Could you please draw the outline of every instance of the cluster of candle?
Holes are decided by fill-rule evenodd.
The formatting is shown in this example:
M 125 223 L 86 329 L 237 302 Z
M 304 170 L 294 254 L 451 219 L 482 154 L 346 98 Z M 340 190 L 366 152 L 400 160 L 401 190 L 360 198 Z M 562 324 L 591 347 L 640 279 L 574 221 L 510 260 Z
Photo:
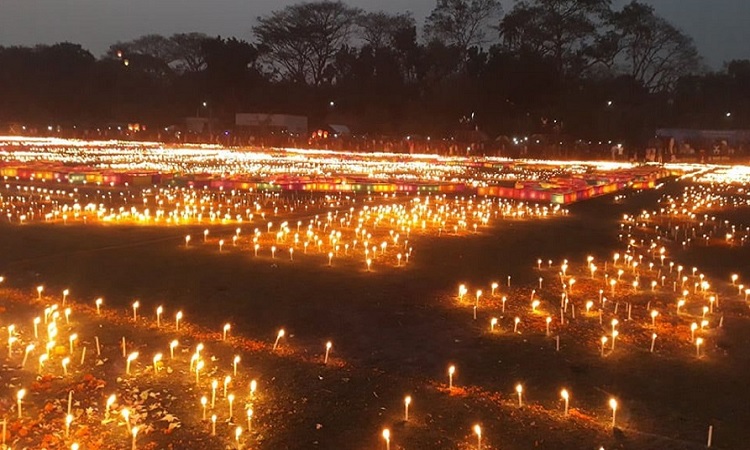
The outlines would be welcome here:
M 86 308 L 69 302 L 70 289 L 63 290 L 60 301 L 46 295 L 45 287 L 41 285 L 35 288 L 36 301 L 49 305 L 28 323 L 28 330 L 21 324 L 8 324 L 8 359 L 22 371 L 34 373 L 41 377 L 51 377 L 72 385 L 79 376 L 95 370 L 108 370 L 121 357 L 125 368 L 118 377 L 154 385 L 163 377 L 177 378 L 177 382 L 184 382 L 182 366 L 188 369 L 200 397 L 199 403 L 203 411 L 202 420 L 209 426 L 211 436 L 217 436 L 217 417 L 231 425 L 230 438 L 239 449 L 244 445 L 244 438 L 252 429 L 254 412 L 260 405 L 259 382 L 241 367 L 241 356 L 235 353 L 230 366 L 223 365 L 218 357 L 208 353 L 208 344 L 197 343 L 189 360 L 178 351 L 181 346 L 179 337 L 185 333 L 185 317 L 182 311 L 175 311 L 170 321 L 163 306 L 156 307 L 152 317 L 143 314 L 141 300 L 131 303 L 131 324 L 136 327 L 155 327 L 157 333 L 170 334 L 174 337 L 163 350 L 156 349 L 146 365 L 139 362 L 144 359 L 145 344 L 122 338 L 118 349 L 107 342 L 100 343 L 99 336 L 89 336 L 75 329 L 80 323 L 73 319 L 80 314 L 87 315 Z M 137 413 L 127 405 L 127 397 L 112 393 L 102 400 L 103 408 L 101 422 L 103 426 L 112 423 L 125 426 L 132 450 L 138 448 L 138 438 L 151 430 L 153 424 L 145 421 L 147 416 Z M 79 448 L 79 443 L 73 441 L 75 423 L 80 420 L 92 424 L 91 409 L 85 404 L 80 406 L 83 411 L 90 410 L 84 417 L 72 410 L 74 391 L 68 393 L 67 413 L 63 420 L 64 439 L 71 448 Z M 24 407 L 24 399 L 28 398 L 28 390 L 20 387 L 15 395 L 17 413 L 15 429 L 37 413 Z M 101 297 L 93 301 L 93 321 L 113 320 Z M 222 327 L 219 340 L 226 346 L 232 345 L 231 323 Z M 235 407 L 243 407 L 243 416 L 247 426 L 237 426 Z M 327 364 L 333 345 L 329 340 L 324 349 L 323 364 Z M 285 334 L 282 328 L 277 335 L 272 349 L 277 351 Z M 2 445 L 6 448 L 7 420 L 3 424 Z M 89 348 L 86 344 L 95 344 L 93 358 L 86 359 Z M 33 369 L 28 363 L 33 358 L 39 361 Z M 14 447 L 25 442 L 22 437 Z
M 262 256 L 293 261 L 303 255 L 323 255 L 328 266 L 332 266 L 335 260 L 362 262 L 362 268 L 370 271 L 376 259 L 398 268 L 408 264 L 413 251 L 411 244 L 412 233 L 442 237 L 477 233 L 491 224 L 493 220 L 513 220 L 552 217 L 564 215 L 568 211 L 557 206 L 550 207 L 507 201 L 457 197 L 452 199 L 445 196 L 427 196 L 408 199 L 407 203 L 395 196 L 388 196 L 378 204 L 366 204 L 358 209 L 353 206 L 348 209 L 335 210 L 323 215 L 316 215 L 306 221 L 298 220 L 295 225 L 286 220 L 278 222 L 267 222 L 265 227 L 255 228 L 250 237 L 245 237 L 240 227 L 236 228 L 233 234 L 215 236 L 206 228 L 198 241 L 190 235 L 185 235 L 184 246 L 189 249 L 196 242 L 212 247 L 217 246 L 220 252 L 232 249 L 252 251 L 255 257 Z

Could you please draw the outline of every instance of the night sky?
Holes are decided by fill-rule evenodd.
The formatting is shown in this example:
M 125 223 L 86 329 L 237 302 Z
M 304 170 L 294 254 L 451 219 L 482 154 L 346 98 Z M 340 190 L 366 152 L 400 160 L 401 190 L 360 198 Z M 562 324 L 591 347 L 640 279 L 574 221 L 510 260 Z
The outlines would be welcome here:
M 0 0 L 0 45 L 28 45 L 66 41 L 79 43 L 99 56 L 114 42 L 131 39 L 144 34 L 155 33 L 167 35 L 177 32 L 201 31 L 210 35 L 234 36 L 252 41 L 250 30 L 257 16 L 296 2 L 296 0 Z M 750 57 L 750 25 L 746 22 L 750 15 L 750 0 L 643 0 L 654 5 L 659 13 L 693 37 L 707 64 L 718 69 L 724 61 Z M 410 10 L 420 22 L 434 6 L 436 0 L 349 0 L 350 4 L 369 10 L 384 10 L 393 12 Z M 512 5 L 512 0 L 502 0 L 507 11 Z M 614 0 L 619 5 L 624 0 Z

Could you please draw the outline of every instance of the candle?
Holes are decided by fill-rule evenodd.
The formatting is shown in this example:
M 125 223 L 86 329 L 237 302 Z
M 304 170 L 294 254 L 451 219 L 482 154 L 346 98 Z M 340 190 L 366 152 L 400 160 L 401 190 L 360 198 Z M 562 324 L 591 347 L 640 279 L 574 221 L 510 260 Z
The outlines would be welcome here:
M 520 322 L 520 318 L 519 317 L 515 317 L 514 322 L 514 333 L 517 333 L 517 329 Z
M 224 325 L 223 330 L 223 335 L 222 340 L 225 341 L 227 340 L 228 333 L 231 328 L 231 325 L 228 323 Z
M 252 422 L 253 410 L 250 406 L 247 410 L 247 418 L 248 428 L 248 432 L 251 431 L 252 427 L 251 428 Z
M 64 376 L 67 376 L 67 366 L 68 366 L 70 362 L 70 358 L 69 357 L 65 357 L 61 362 L 63 369 Z
M 28 344 L 26 347 L 23 360 L 22 359 L 22 363 L 21 367 L 23 368 L 24 367 L 28 357 L 29 353 L 34 350 L 35 346 L 32 344 Z
M 113 394 L 108 397 L 108 398 L 105 405 L 105 420 L 109 419 L 110 415 L 110 411 L 113 404 L 114 404 L 116 400 L 116 396 L 117 395 Z
M 240 439 L 242 432 L 242 428 L 238 426 L 235 430 L 235 440 L 237 444 L 237 448 L 239 449 L 241 448 Z
M 211 404 L 212 410 L 215 406 L 216 392 L 218 386 L 218 382 L 215 378 L 212 382 L 211 387 L 212 385 L 212 395 Z
M 176 340 L 174 340 L 170 342 L 170 359 L 174 359 L 174 352 L 175 348 L 179 345 L 179 342 Z
M 96 309 L 97 311 L 97 315 L 100 315 L 100 310 L 101 306 L 103 303 L 103 299 L 101 298 L 97 298 L 95 302 Z
M 522 396 L 523 390 L 523 388 L 521 384 L 520 383 L 516 385 L 515 389 L 518 397 L 519 407 L 519 408 L 523 406 Z
M 211 418 L 212 424 L 212 431 L 211 435 L 214 436 L 216 435 L 216 423 L 217 417 L 214 413 Z
M 158 353 L 154 355 L 153 360 L 153 365 L 154 373 L 158 375 L 159 367 L 159 363 L 162 359 L 162 353 Z
M 408 422 L 409 418 L 409 407 L 411 403 L 412 399 L 411 396 L 406 396 L 404 400 L 405 410 L 405 421 Z
M 179 331 L 179 325 L 180 321 L 183 317 L 183 315 L 182 311 L 178 311 L 176 314 L 175 319 L 175 330 L 178 331 Z
M 280 339 L 285 336 L 285 331 L 284 329 L 280 329 L 278 332 L 275 342 L 273 346 L 273 350 L 275 351 L 278 346 Z
M 126 408 L 121 409 L 121 414 L 124 419 L 125 422 L 129 433 L 130 431 L 131 433 L 131 425 L 129 419 L 130 411 Z
M 227 395 L 228 386 L 231 382 L 232 378 L 231 376 L 226 376 L 223 383 L 223 396 L 226 397 Z
M 202 396 L 200 400 L 202 407 L 202 412 L 203 410 L 202 416 L 202 420 L 206 420 L 206 414 L 207 402 L 207 398 L 204 396 Z
M 449 378 L 449 389 L 452 390 L 453 386 L 453 377 L 455 373 L 456 369 L 454 365 L 451 365 L 448 370 Z
M 568 415 L 569 405 L 569 393 L 566 389 L 562 389 L 561 394 L 561 396 L 564 401 L 564 415 L 566 416 Z
M 481 450 L 481 439 L 482 433 L 481 428 L 479 424 L 475 424 L 473 430 L 474 428 L 474 432 L 477 436 L 477 450 Z
M 139 428 L 138 426 L 133 426 L 131 430 L 132 436 L 132 450 L 136 450 L 136 441 Z
M 657 334 L 653 332 L 652 337 L 650 351 L 652 354 L 654 350 L 655 341 L 657 337 Z
M 332 347 L 332 343 L 333 342 L 329 341 L 326 343 L 326 347 L 324 361 L 324 365 L 326 365 L 329 358 L 329 354 Z
M 384 439 L 386 443 L 386 450 L 390 450 L 390 430 L 386 428 L 382 432 L 382 436 Z
M 229 405 L 229 415 L 230 421 L 233 416 L 233 403 L 235 398 L 234 394 L 229 394 L 227 397 Z
M 126 374 L 130 376 L 130 372 L 131 362 L 136 360 L 138 356 L 138 352 L 134 352 L 129 355 L 128 355 L 126 363 Z
M 74 341 L 77 340 L 78 336 L 76 333 L 74 333 L 69 336 L 69 345 L 70 353 L 72 354 L 74 351 Z
M 203 368 L 205 364 L 203 360 L 199 360 L 196 364 L 195 370 L 196 376 L 196 384 L 199 384 L 199 378 L 200 372 Z
M 73 420 L 73 416 L 70 414 L 69 413 L 66 417 L 65 422 L 65 437 L 68 438 L 69 436 L 70 426 Z
M 614 428 L 616 425 L 616 412 L 618 407 L 618 403 L 616 399 L 612 398 L 609 401 L 609 405 L 612 410 L 612 427 Z
M 162 313 L 163 313 L 163 306 L 159 306 L 156 310 L 157 328 L 160 328 L 161 324 L 160 322 Z
M 133 317 L 134 321 L 137 321 L 137 311 L 140 305 L 139 301 L 135 301 L 132 305 L 133 313 Z
M 17 392 L 16 396 L 17 400 L 17 410 L 18 416 L 17 414 L 18 419 L 22 419 L 22 400 L 26 394 L 26 390 L 25 389 L 21 389 Z
M 237 370 L 238 364 L 239 363 L 241 359 L 239 355 L 236 355 L 233 360 L 233 374 L 236 378 L 237 374 Z

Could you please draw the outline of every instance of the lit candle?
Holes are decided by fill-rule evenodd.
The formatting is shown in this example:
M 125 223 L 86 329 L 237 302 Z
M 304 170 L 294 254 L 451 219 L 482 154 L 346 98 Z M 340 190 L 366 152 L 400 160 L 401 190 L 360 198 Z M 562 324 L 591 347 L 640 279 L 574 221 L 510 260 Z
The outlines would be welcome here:
M 178 311 L 176 314 L 175 319 L 175 330 L 178 331 L 179 331 L 179 324 L 183 317 L 183 315 L 182 311 Z
M 204 396 L 202 396 L 200 400 L 202 407 L 202 420 L 206 420 L 207 399 L 205 396 Z
M 273 346 L 273 350 L 275 351 L 278 346 L 280 339 L 285 336 L 285 331 L 284 329 L 280 329 L 278 332 L 275 342 Z
M 132 304 L 134 321 L 137 321 L 137 309 L 138 309 L 140 305 L 139 301 L 136 301 Z
M 474 425 L 474 432 L 477 436 L 477 450 L 481 450 L 481 439 L 482 433 L 481 428 L 479 424 L 475 424 L 477 425 Z
M 215 436 L 216 434 L 216 423 L 217 417 L 214 413 L 211 418 L 212 424 L 212 434 L 210 435 Z
M 71 414 L 67 414 L 65 421 L 65 437 L 68 438 L 69 436 L 70 426 L 73 420 L 73 416 Z
M 227 396 L 229 407 L 229 415 L 230 421 L 233 416 L 233 403 L 235 398 L 234 394 L 230 394 Z
M 231 325 L 228 323 L 226 323 L 223 328 L 223 336 L 222 340 L 225 341 L 227 340 L 228 333 L 231 328 Z
M 179 342 L 176 340 L 174 340 L 170 342 L 170 358 L 173 359 L 174 359 L 174 352 L 175 348 L 179 345 Z
M 239 363 L 241 359 L 239 355 L 235 355 L 234 359 L 233 360 L 233 374 L 236 378 L 237 374 L 237 370 L 238 364 Z
M 212 392 L 211 405 L 212 409 L 216 407 L 215 406 L 216 393 L 218 385 L 218 380 L 214 379 L 211 384 L 212 388 Z
M 157 326 L 157 328 L 160 328 L 161 324 L 160 325 L 161 316 L 163 312 L 163 306 L 159 306 L 156 310 Z
M 251 399 L 254 399 L 255 397 L 255 393 L 257 389 L 257 381 L 253 379 L 250 383 L 250 393 Z
M 103 299 L 101 298 L 97 298 L 95 302 L 96 309 L 97 311 L 97 315 L 100 315 L 100 310 L 101 306 L 103 303 Z
M 226 376 L 223 383 L 223 396 L 225 397 L 227 396 L 228 386 L 231 382 L 232 378 L 231 376 Z
M 449 378 L 449 389 L 452 390 L 453 386 L 453 377 L 455 373 L 456 369 L 454 365 L 451 365 L 448 370 Z
M 652 337 L 650 351 L 652 353 L 653 353 L 655 344 L 655 341 L 657 337 L 657 334 L 653 332 Z
M 237 444 L 237 448 L 239 449 L 241 448 L 240 439 L 242 432 L 242 428 L 238 426 L 235 430 L 235 440 Z
M 523 388 L 521 384 L 520 383 L 516 385 L 515 389 L 517 393 L 519 405 L 519 408 L 523 406 L 522 396 L 523 392 Z
M 405 410 L 405 421 L 408 422 L 409 418 L 409 407 L 411 403 L 412 399 L 411 396 L 406 396 L 404 400 Z
M 130 376 L 130 372 L 131 362 L 136 360 L 138 356 L 138 352 L 134 352 L 129 355 L 128 354 L 126 365 L 126 374 Z
M 566 389 L 562 389 L 561 394 L 561 396 L 564 401 L 564 415 L 568 416 L 569 404 L 569 397 L 570 397 L 569 393 Z
M 74 342 L 77 340 L 78 336 L 76 333 L 74 333 L 69 336 L 69 348 L 71 355 L 74 351 Z
M 252 422 L 253 410 L 250 406 L 247 410 L 247 418 L 248 428 L 248 432 L 251 431 L 252 427 L 251 428 Z
M 22 419 L 22 400 L 24 397 L 26 393 L 26 389 L 22 389 L 17 392 L 16 396 L 17 400 L 17 410 L 18 416 L 17 414 L 18 419 Z
M 616 399 L 612 398 L 609 401 L 609 405 L 612 410 L 612 427 L 614 428 L 616 425 L 616 412 L 618 407 L 618 403 Z
M 390 430 L 386 428 L 382 432 L 382 436 L 384 439 L 386 443 L 386 450 L 390 450 Z
M 329 341 L 326 343 L 326 347 L 324 361 L 324 365 L 326 365 L 329 358 L 329 354 L 332 347 L 332 343 L 333 342 Z
M 162 353 L 158 353 L 154 355 L 153 360 L 153 365 L 154 373 L 158 375 L 159 369 L 159 363 L 162 359 Z
M 113 394 L 108 397 L 108 398 L 105 405 L 105 420 L 109 419 L 110 415 L 110 411 L 112 407 L 116 400 L 116 396 L 117 395 Z
M 121 414 L 124 419 L 125 422 L 129 433 L 130 431 L 131 433 L 131 424 L 129 420 L 130 411 L 126 408 L 121 409 Z
M 23 360 L 22 359 L 22 363 L 21 367 L 23 368 L 24 367 L 28 357 L 29 353 L 34 350 L 35 346 L 32 344 L 28 344 L 26 347 Z
M 514 322 L 514 333 L 517 333 L 517 329 L 520 322 L 520 318 L 519 317 L 515 317 Z
M 696 350 L 696 357 L 699 358 L 700 358 L 700 348 L 704 341 L 703 338 L 699 337 L 695 340 Z

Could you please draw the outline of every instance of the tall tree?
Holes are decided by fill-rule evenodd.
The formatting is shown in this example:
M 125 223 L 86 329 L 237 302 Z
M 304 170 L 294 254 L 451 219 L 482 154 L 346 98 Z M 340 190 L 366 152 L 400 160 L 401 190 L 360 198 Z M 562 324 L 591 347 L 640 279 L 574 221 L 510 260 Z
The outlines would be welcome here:
M 611 14 L 609 21 L 612 30 L 599 42 L 604 49 L 602 53 L 609 53 L 609 62 L 617 71 L 627 74 L 640 82 L 650 91 L 664 91 L 672 88 L 679 77 L 696 71 L 700 65 L 700 57 L 692 39 L 655 12 L 653 7 L 633 0 L 621 10 Z
M 266 57 L 284 78 L 301 83 L 320 85 L 326 82 L 326 70 L 340 50 L 349 44 L 357 18 L 360 13 L 359 9 L 348 6 L 340 1 L 323 1 L 292 5 L 263 17 L 258 17 L 258 24 L 252 28 L 261 48 L 266 49 Z
M 514 7 L 500 22 L 499 31 L 506 46 L 513 51 L 533 53 L 552 60 L 559 74 L 575 76 L 583 70 L 588 63 L 585 58 L 588 48 L 596 42 L 598 29 L 610 11 L 610 0 L 521 0 L 516 3 Z
M 487 33 L 489 26 L 493 24 L 502 13 L 501 4 L 496 0 L 437 0 L 436 6 L 426 20 L 424 33 L 432 40 L 437 40 L 449 46 L 456 46 L 464 55 L 472 46 L 479 46 L 487 42 Z

